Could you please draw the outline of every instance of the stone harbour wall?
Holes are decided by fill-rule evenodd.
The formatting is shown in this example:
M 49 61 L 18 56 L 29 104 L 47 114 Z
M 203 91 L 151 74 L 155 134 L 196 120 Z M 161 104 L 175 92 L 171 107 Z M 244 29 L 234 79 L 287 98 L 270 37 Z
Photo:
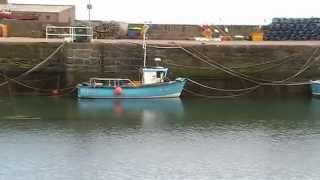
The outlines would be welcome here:
M 141 45 L 122 43 L 73 43 L 71 44 L 66 44 L 61 51 L 54 56 L 47 64 L 23 79 L 25 81 L 52 78 L 52 81 L 40 83 L 40 82 L 30 84 L 41 88 L 64 87 L 68 87 L 87 80 L 91 77 L 110 77 L 139 79 L 138 69 L 143 65 L 143 53 Z M 318 46 L 266 46 L 262 45 L 254 46 L 239 45 L 235 46 L 211 45 L 186 45 L 185 48 L 190 51 L 207 58 L 207 62 L 218 63 L 235 71 L 257 79 L 271 80 L 276 81 L 282 80 L 297 73 L 305 64 L 313 53 L 320 56 L 320 52 L 315 52 Z M 170 71 L 169 75 L 171 78 L 180 77 L 186 77 L 217 87 L 229 89 L 252 87 L 253 83 L 247 81 L 233 76 L 216 68 L 212 67 L 180 49 L 160 49 L 148 48 L 147 65 L 156 65 L 154 59 L 158 57 L 162 59 L 161 65 L 169 67 Z M 10 77 L 14 77 L 26 71 L 36 65 L 43 60 L 59 46 L 59 43 L 0 43 L 0 70 Z M 281 93 L 285 94 L 288 92 L 306 94 L 308 90 L 308 86 L 296 87 L 275 87 L 270 86 L 257 90 L 256 94 L 264 94 L 270 92 Z M 320 62 L 314 62 L 310 68 L 295 79 L 295 81 L 304 81 L 320 78 Z M 220 94 L 222 93 L 209 91 L 188 83 L 187 87 L 200 92 L 211 94 Z

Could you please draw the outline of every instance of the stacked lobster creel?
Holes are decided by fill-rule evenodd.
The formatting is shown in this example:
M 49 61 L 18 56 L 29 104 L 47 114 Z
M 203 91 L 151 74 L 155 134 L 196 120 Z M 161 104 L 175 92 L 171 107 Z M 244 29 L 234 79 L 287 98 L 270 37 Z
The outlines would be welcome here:
M 128 23 L 116 21 L 90 21 L 90 24 L 88 21 L 82 20 L 76 20 L 73 24 L 73 26 L 80 27 L 85 27 L 89 26 L 93 27 L 93 33 L 94 39 L 119 39 L 127 37 L 128 27 Z
M 279 41 L 294 40 L 320 40 L 320 18 L 273 18 L 272 23 L 269 25 L 265 27 L 264 34 L 264 39 L 267 40 Z
M 96 38 L 101 39 L 119 38 L 121 35 L 120 36 L 121 29 L 120 24 L 114 21 L 109 21 L 111 22 L 103 22 L 100 24 L 94 27 L 94 34 Z

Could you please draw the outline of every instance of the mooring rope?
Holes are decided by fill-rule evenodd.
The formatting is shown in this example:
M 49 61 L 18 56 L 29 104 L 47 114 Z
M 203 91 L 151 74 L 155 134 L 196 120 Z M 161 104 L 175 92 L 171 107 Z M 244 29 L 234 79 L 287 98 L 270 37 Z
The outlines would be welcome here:
M 291 54 L 289 55 L 288 55 L 280 59 L 275 60 L 271 60 L 269 61 L 256 64 L 246 66 L 230 67 L 224 66 L 225 68 L 229 68 L 229 70 L 238 69 L 243 69 L 255 67 L 259 66 L 273 63 L 277 62 L 281 62 L 282 63 L 288 61 L 286 60 L 291 60 L 288 58 L 291 58 L 298 55 L 294 54 Z M 201 56 L 205 58 L 210 62 L 211 61 L 213 61 L 213 63 L 220 64 L 222 67 L 223 65 L 214 60 L 212 60 L 207 56 L 203 54 L 198 50 L 194 49 L 196 48 L 190 47 L 188 47 L 197 53 Z
M 32 68 L 18 76 L 14 78 L 10 78 L 13 79 L 19 79 L 24 77 L 28 75 L 39 68 L 40 67 L 44 64 L 48 62 L 53 56 L 57 54 L 60 50 L 61 49 L 64 47 L 65 43 L 64 41 L 61 45 L 44 60 Z M 8 81 L 6 81 L 1 83 L 0 82 L 0 87 L 8 84 Z
M 181 46 L 172 47 L 168 47 L 154 46 L 152 45 L 148 47 L 151 47 L 159 49 L 180 49 L 182 50 L 193 57 L 203 62 L 212 67 L 220 70 L 232 76 L 237 77 L 241 79 L 244 79 L 248 81 L 256 84 L 260 84 L 260 82 L 250 78 L 246 77 L 247 76 L 240 73 L 234 72 L 233 70 L 229 70 L 225 67 L 215 63 L 216 64 L 211 63 L 203 58 L 193 53 L 185 48 Z
M 309 64 L 315 55 L 318 53 L 319 49 L 320 48 L 316 48 L 311 55 L 306 61 L 306 62 L 302 67 L 296 74 L 289 77 L 283 80 L 277 81 L 273 81 L 269 80 L 261 79 L 251 77 L 249 78 L 256 80 L 256 81 L 267 82 L 263 84 L 267 85 L 269 82 L 271 86 L 272 85 L 276 85 L 276 84 L 285 82 L 295 77 L 296 77 L 302 73 L 306 70 L 312 65 L 310 64 Z M 199 54 L 208 59 L 210 58 L 206 56 L 201 54 L 198 51 L 198 55 Z M 292 54 L 291 56 L 287 56 L 283 59 L 285 60 L 286 58 L 293 57 Z M 266 68 L 261 71 L 264 71 L 270 68 L 268 68 Z M 281 65 L 286 62 L 284 61 L 279 65 Z M 272 68 L 277 67 L 278 65 L 271 67 Z M 317 59 L 313 62 L 312 62 L 313 64 L 316 60 L 317 62 Z M 227 69 L 231 71 L 233 70 L 231 69 Z M 248 77 L 250 76 L 245 75 Z M 215 63 L 217 63 L 216 60 Z M 221 66 L 223 66 L 222 64 Z
M 185 48 L 181 46 L 163 46 L 149 45 L 149 47 L 159 49 L 180 49 L 197 59 L 205 63 L 214 68 L 218 69 L 235 77 L 249 81 L 258 85 L 273 86 L 278 86 L 276 85 L 283 86 L 290 86 L 301 85 L 310 84 L 310 82 L 297 82 L 283 83 L 289 80 L 298 76 L 307 70 L 311 65 L 320 60 L 320 55 L 315 58 L 313 58 L 317 53 L 319 50 L 319 48 L 316 48 L 313 52 L 311 56 L 306 60 L 306 62 L 298 72 L 291 76 L 286 78 L 286 79 L 278 81 L 273 81 L 261 79 L 257 79 L 244 74 L 239 72 L 234 71 L 231 69 L 220 64 L 215 61 L 212 61 L 215 63 L 212 63 L 197 55 L 193 53 Z M 285 57 L 284 56 L 283 60 L 288 59 L 288 58 L 293 56 L 294 55 L 290 55 Z M 312 62 L 311 61 L 312 59 L 316 59 Z M 255 87 L 254 85 L 252 88 Z
M 7 85 L 10 81 L 15 83 L 26 88 L 28 88 L 37 91 L 47 92 L 51 92 L 55 89 L 44 89 L 35 87 L 27 84 L 17 80 L 20 79 L 28 75 L 36 70 L 46 63 L 64 47 L 65 43 L 65 42 L 63 43 L 55 49 L 55 51 L 50 54 L 50 55 L 38 64 L 32 68 L 18 76 L 14 78 L 10 78 L 1 73 L 0 74 L 1 76 L 5 77 L 6 81 L 0 84 L 0 87 L 3 86 Z M 73 85 L 73 86 L 62 88 L 57 89 L 61 92 L 63 92 L 72 89 L 69 93 L 72 93 L 76 88 L 77 87 Z M 35 80 L 27 80 L 30 81 L 41 81 L 53 79 L 58 78 L 56 77 L 52 78 L 43 79 Z
M 319 48 L 317 48 L 314 52 L 309 58 L 306 62 L 305 64 L 298 72 L 291 76 L 281 81 L 277 81 L 280 82 L 285 82 L 298 76 L 304 72 L 309 68 L 316 62 L 320 60 L 320 55 L 314 58 L 316 60 L 312 61 L 311 61 L 315 55 L 319 50 Z
M 252 82 L 256 84 L 265 85 L 281 85 L 286 81 L 293 78 L 294 77 L 296 77 L 305 71 L 315 62 L 319 60 L 320 56 L 320 55 L 315 58 L 312 57 L 318 52 L 319 48 L 316 48 L 312 55 L 310 56 L 306 62 L 302 67 L 296 74 L 285 79 L 280 81 L 274 81 L 264 80 L 265 82 L 260 81 L 262 80 L 252 78 L 252 77 L 246 75 L 238 72 L 236 72 L 231 69 L 227 68 L 220 64 L 216 63 L 213 64 L 202 58 L 194 54 L 188 50 L 182 47 L 182 49 L 194 57 L 198 58 L 200 61 L 204 62 L 213 67 L 218 67 L 218 69 L 222 70 L 227 73 L 236 77 Z M 313 59 L 316 59 L 311 63 L 309 62 Z
M 283 80 L 279 81 L 272 81 L 268 80 L 256 79 L 246 75 L 239 72 L 234 71 L 214 61 L 215 62 L 214 64 L 195 54 L 185 48 L 181 46 L 168 47 L 164 46 L 158 46 L 150 45 L 150 47 L 151 47 L 159 49 L 181 49 L 195 58 L 205 63 L 214 68 L 219 69 L 235 77 L 249 81 L 259 85 L 273 85 L 271 86 L 280 85 L 288 85 L 305 84 L 309 84 L 309 82 L 299 83 L 301 82 L 296 83 L 296 82 L 284 84 L 283 82 L 287 81 L 295 77 L 296 77 L 307 70 L 311 65 L 319 60 L 320 56 L 320 55 L 315 58 L 314 58 L 315 54 L 319 51 L 319 48 L 316 48 L 313 52 L 311 56 L 307 59 L 305 64 L 302 67 L 296 74 L 289 77 Z M 286 58 L 293 57 L 291 56 L 287 56 L 289 57 L 284 57 Z M 315 59 L 312 63 L 311 60 L 313 59 Z
M 199 96 L 211 98 L 229 98 L 241 96 L 249 93 L 257 89 L 262 86 L 292 86 L 307 85 L 311 82 L 292 82 L 284 83 L 290 80 L 297 77 L 304 72 L 309 68 L 316 62 L 320 60 L 320 56 L 314 57 L 318 52 L 319 48 L 315 49 L 312 54 L 306 61 L 306 63 L 302 66 L 298 72 L 291 76 L 279 81 L 273 81 L 262 79 L 258 79 L 239 72 L 232 70 L 235 69 L 245 68 L 259 66 L 267 64 L 271 64 L 273 62 L 282 62 L 276 66 L 281 65 L 286 62 L 289 58 L 295 55 L 290 55 L 285 57 L 281 59 L 248 66 L 246 67 L 227 67 L 211 59 L 207 56 L 202 54 L 198 51 L 193 48 L 190 48 L 194 51 L 198 54 L 196 54 L 184 47 L 180 46 L 159 46 L 149 45 L 149 47 L 160 49 L 180 49 L 195 58 L 210 66 L 203 68 L 210 69 L 218 69 L 233 76 L 250 82 L 255 84 L 257 84 L 251 87 L 239 89 L 225 89 L 221 88 L 213 87 L 203 84 L 191 79 L 186 79 L 190 82 L 199 86 L 207 89 L 225 92 L 245 92 L 229 96 L 208 96 L 199 94 L 189 90 L 185 89 L 186 92 Z M 44 60 L 29 70 L 14 78 L 10 78 L 6 77 L 7 79 L 6 81 L 0 84 L 0 87 L 5 85 L 9 83 L 9 81 L 15 82 L 16 84 L 38 91 L 51 92 L 53 89 L 42 89 L 28 85 L 28 84 L 18 81 L 18 79 L 22 78 L 28 75 L 33 72 L 46 63 L 64 47 L 65 43 L 63 43 Z M 71 94 L 76 88 L 76 86 L 68 87 L 67 88 L 59 89 L 60 91 L 64 91 L 72 89 Z M 187 66 L 181 65 L 175 65 L 178 66 L 185 67 Z
M 188 79 L 188 81 L 202 87 L 207 89 L 219 91 L 226 92 L 239 92 L 246 91 L 259 88 L 259 87 L 264 86 L 295 86 L 308 85 L 312 83 L 310 81 L 306 82 L 298 82 L 282 83 L 280 83 L 285 81 L 277 81 L 277 83 L 271 82 L 273 83 L 269 83 L 263 82 L 265 83 L 259 82 L 259 84 L 258 85 L 247 88 L 239 89 L 225 89 L 208 86 L 200 83 L 191 79 Z M 311 56 L 300 71 L 294 75 L 296 77 L 307 69 L 315 62 L 319 60 L 320 60 L 320 56 L 319 56 L 311 63 L 310 64 L 310 59 L 312 59 Z M 289 78 L 285 79 L 288 80 L 289 80 Z
M 272 86 L 277 85 L 286 85 L 286 84 L 283 83 L 285 82 L 295 77 L 296 77 L 308 69 L 311 65 L 312 64 L 309 64 L 315 55 L 318 53 L 319 49 L 320 48 L 316 48 L 306 61 L 306 62 L 301 68 L 297 74 L 291 76 L 286 78 L 286 79 L 278 81 L 275 81 L 258 78 L 253 77 L 239 72 L 233 71 L 233 68 L 229 68 L 224 66 L 216 61 L 212 60 L 215 64 L 220 66 L 224 68 L 226 68 L 227 71 L 231 71 L 238 74 L 246 77 L 256 81 L 260 82 L 260 85 L 268 85 Z M 288 59 L 297 55 L 290 55 L 278 60 L 282 62 L 280 63 L 270 67 L 264 68 L 254 72 L 254 73 L 261 72 L 272 69 L 276 67 L 278 67 L 284 64 L 289 60 L 291 59 Z M 207 56 L 202 54 L 198 51 L 193 48 L 190 49 L 192 49 L 195 51 L 201 56 L 209 60 L 210 58 Z M 288 85 L 297 84 L 302 84 L 300 83 L 289 83 Z M 316 59 L 313 63 L 316 61 L 318 61 L 318 59 Z M 305 84 L 310 82 L 305 82 L 307 83 L 302 83 Z M 240 77 L 239 77 L 237 78 L 242 78 Z
M 21 86 L 37 91 L 47 92 L 51 92 L 55 89 L 43 89 L 35 87 L 34 87 L 25 83 L 24 83 L 12 78 L 10 78 L 1 73 L 0 74 L 0 75 L 6 78 L 9 83 L 11 81 Z M 61 88 L 57 89 L 62 92 L 65 91 L 76 88 L 76 86 L 71 86 L 69 87 Z
M 257 79 L 235 71 L 216 62 L 212 63 L 207 60 L 206 59 L 210 59 L 208 57 L 205 59 L 195 54 L 185 48 L 181 46 L 172 47 L 154 46 L 150 46 L 154 48 L 165 49 L 181 49 L 188 54 L 201 61 L 207 64 L 211 67 L 218 69 L 235 77 L 246 80 L 253 83 L 258 84 L 249 88 L 237 89 L 225 89 L 208 86 L 195 81 L 190 79 L 188 81 L 207 89 L 226 92 L 240 92 L 247 91 L 247 92 L 235 95 L 229 96 L 218 96 L 220 97 L 203 95 L 184 89 L 191 94 L 204 97 L 211 98 L 229 98 L 241 96 L 249 93 L 257 89 L 262 86 L 295 86 L 308 85 L 312 83 L 310 81 L 304 82 L 292 82 L 284 83 L 290 80 L 297 77 L 304 72 L 309 68 L 316 62 L 320 60 L 320 55 L 314 57 L 318 52 L 320 48 L 316 48 L 311 55 L 297 73 L 291 76 L 279 81 L 273 81 L 262 79 Z M 277 66 L 284 64 L 287 60 L 294 55 L 285 56 Z
M 182 50 L 186 52 L 186 53 L 203 62 L 212 67 L 220 70 L 226 73 L 235 77 L 237 77 L 241 79 L 243 79 L 256 84 L 260 84 L 260 82 L 250 78 L 246 77 L 246 75 L 244 75 L 240 73 L 240 74 L 233 71 L 226 70 L 224 66 L 222 66 L 215 64 L 211 63 L 203 58 L 202 58 L 195 54 L 183 47 L 181 47 Z
M 37 82 L 46 81 L 55 80 L 53 79 L 57 80 L 59 77 L 60 76 L 55 76 L 53 77 L 46 78 L 40 79 L 27 79 L 23 81 L 26 82 Z
M 200 83 L 191 79 L 186 79 L 190 82 L 197 85 L 207 89 L 219 91 L 226 92 L 241 92 L 250 90 L 255 89 L 260 87 L 260 85 L 257 85 L 252 87 L 240 89 L 225 89 L 213 87 L 206 85 Z
M 265 83 L 261 83 L 263 84 L 253 86 L 251 87 L 239 89 L 226 89 L 214 87 L 203 84 L 191 79 L 186 79 L 190 82 L 204 88 L 211 90 L 219 91 L 224 92 L 239 92 L 248 91 L 259 88 L 259 87 L 266 86 L 274 86 L 276 85 Z M 309 82 L 297 82 L 293 83 L 277 84 L 277 86 L 294 86 L 309 85 L 311 84 L 310 80 Z
M 280 66 L 288 61 L 289 57 L 297 56 L 295 55 L 290 55 L 278 60 L 273 60 L 261 63 L 255 64 L 244 66 L 232 66 L 228 68 L 235 69 L 248 69 L 254 67 L 263 66 L 261 65 L 266 65 L 277 62 L 280 62 L 280 64 L 275 64 L 274 66 L 265 68 L 263 69 L 258 70 L 260 71 L 254 71 L 256 72 L 260 72 L 268 70 L 274 68 L 278 66 Z M 209 70 L 213 68 L 207 67 L 201 67 L 190 66 L 179 64 L 174 63 L 166 61 L 163 63 L 172 66 L 176 66 L 172 68 L 179 67 L 183 68 L 198 69 L 204 69 Z
M 258 88 L 256 88 L 251 90 L 243 93 L 233 95 L 225 96 L 210 96 L 194 92 L 194 91 L 189 90 L 185 88 L 184 87 L 184 91 L 195 96 L 206 98 L 217 99 L 233 98 L 243 96 L 252 92 Z

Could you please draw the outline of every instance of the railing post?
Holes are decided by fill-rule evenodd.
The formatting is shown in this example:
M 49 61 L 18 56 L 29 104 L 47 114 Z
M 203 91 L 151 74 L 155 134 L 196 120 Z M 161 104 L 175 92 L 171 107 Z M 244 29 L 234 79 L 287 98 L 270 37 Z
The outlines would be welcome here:
M 90 42 L 94 41 L 93 40 L 93 35 L 94 37 L 93 31 L 93 27 L 89 27 L 90 29 Z
M 73 31 L 72 27 L 69 27 L 69 36 L 72 36 L 70 37 L 72 42 L 74 41 L 73 38 Z
M 48 26 L 46 26 L 46 41 L 48 41 Z

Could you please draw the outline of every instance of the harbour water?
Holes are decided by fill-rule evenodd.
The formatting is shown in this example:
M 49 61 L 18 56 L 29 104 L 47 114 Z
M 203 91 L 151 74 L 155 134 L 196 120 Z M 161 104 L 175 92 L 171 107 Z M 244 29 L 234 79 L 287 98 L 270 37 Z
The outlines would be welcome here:
M 301 98 L 297 99 L 230 99 L 226 100 L 190 99 L 132 100 L 79 100 L 71 98 L 53 97 L 16 97 L 8 98 L 2 97 L 0 106 L 0 180 L 15 180 L 36 179 L 57 180 L 64 179 L 73 180 L 106 179 L 121 180 L 125 179 L 140 180 L 146 179 L 167 180 L 198 179 L 205 180 L 209 179 L 232 180 L 255 180 L 259 179 L 274 180 L 316 180 L 320 179 L 320 99 Z

